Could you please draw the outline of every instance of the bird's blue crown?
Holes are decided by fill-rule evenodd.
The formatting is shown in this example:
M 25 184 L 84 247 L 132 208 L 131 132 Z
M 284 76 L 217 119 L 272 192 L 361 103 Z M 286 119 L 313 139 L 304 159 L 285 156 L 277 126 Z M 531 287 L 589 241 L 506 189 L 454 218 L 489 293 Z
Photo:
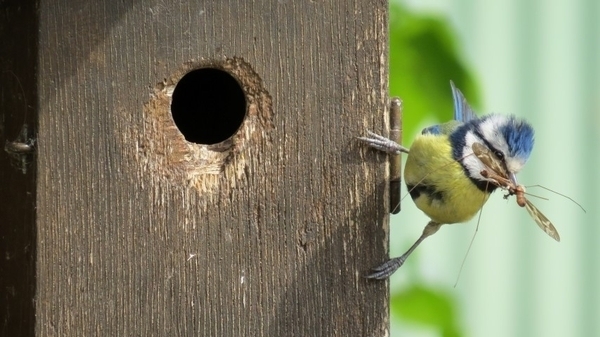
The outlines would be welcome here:
M 534 131 L 530 124 L 523 120 L 518 119 L 513 116 L 509 116 L 506 124 L 500 127 L 500 131 L 507 143 L 509 151 L 509 156 L 521 158 L 527 161 L 532 151 L 534 143 Z

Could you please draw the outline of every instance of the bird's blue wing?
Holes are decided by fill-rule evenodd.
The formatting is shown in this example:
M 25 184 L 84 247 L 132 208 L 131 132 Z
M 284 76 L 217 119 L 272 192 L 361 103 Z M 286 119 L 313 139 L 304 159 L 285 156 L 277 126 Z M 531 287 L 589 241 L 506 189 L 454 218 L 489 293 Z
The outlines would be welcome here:
M 454 120 L 463 122 L 467 122 L 471 120 L 476 119 L 477 117 L 468 103 L 461 91 L 456 87 L 452 81 L 450 81 L 453 96 L 454 108 Z
M 454 120 L 452 120 L 445 123 L 428 127 L 422 130 L 421 134 L 427 134 L 440 135 L 444 134 L 445 135 L 449 135 L 453 133 L 456 128 L 457 128 L 464 123 Z
M 442 125 L 434 125 L 423 129 L 421 132 L 421 134 L 432 134 L 437 135 L 443 133 L 442 129 Z

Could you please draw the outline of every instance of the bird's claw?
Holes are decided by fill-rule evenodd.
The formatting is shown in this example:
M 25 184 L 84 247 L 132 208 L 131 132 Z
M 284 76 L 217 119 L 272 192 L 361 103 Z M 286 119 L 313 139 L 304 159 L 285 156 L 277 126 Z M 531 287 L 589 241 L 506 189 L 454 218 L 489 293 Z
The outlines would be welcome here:
M 383 280 L 389 278 L 396 270 L 402 266 L 405 261 L 402 257 L 397 257 L 391 259 L 380 265 L 371 269 L 371 273 L 365 276 L 365 278 L 370 279 Z
M 401 145 L 387 138 L 367 130 L 368 136 L 366 137 L 356 137 L 360 140 L 369 146 L 375 149 L 391 154 L 399 154 L 402 152 L 408 153 L 410 151 Z

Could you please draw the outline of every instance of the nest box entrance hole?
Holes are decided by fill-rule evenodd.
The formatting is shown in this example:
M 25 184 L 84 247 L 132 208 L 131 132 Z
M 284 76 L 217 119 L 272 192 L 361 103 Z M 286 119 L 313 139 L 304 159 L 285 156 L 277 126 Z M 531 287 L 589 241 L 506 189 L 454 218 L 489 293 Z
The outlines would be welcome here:
M 244 92 L 238 81 L 226 71 L 214 68 L 200 68 L 192 71 L 183 76 L 174 89 L 171 106 L 171 110 L 174 122 L 187 141 L 193 143 L 210 145 L 222 142 L 234 135 L 240 127 L 246 115 L 246 100 Z

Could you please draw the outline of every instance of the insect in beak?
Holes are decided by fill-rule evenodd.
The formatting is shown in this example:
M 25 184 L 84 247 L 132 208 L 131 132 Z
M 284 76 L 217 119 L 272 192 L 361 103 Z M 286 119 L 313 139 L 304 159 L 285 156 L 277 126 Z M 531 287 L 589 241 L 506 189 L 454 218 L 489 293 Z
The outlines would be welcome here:
M 516 177 L 514 173 L 505 174 L 498 160 L 490 150 L 482 144 L 475 142 L 472 146 L 474 155 L 485 165 L 491 170 L 485 169 L 481 171 L 482 176 L 491 180 L 496 186 L 508 191 L 507 197 L 512 195 L 516 195 L 517 203 L 520 207 L 524 207 L 530 215 L 542 230 L 557 241 L 560 241 L 560 237 L 555 227 L 547 217 L 525 197 L 525 188 L 521 185 L 517 184 Z

